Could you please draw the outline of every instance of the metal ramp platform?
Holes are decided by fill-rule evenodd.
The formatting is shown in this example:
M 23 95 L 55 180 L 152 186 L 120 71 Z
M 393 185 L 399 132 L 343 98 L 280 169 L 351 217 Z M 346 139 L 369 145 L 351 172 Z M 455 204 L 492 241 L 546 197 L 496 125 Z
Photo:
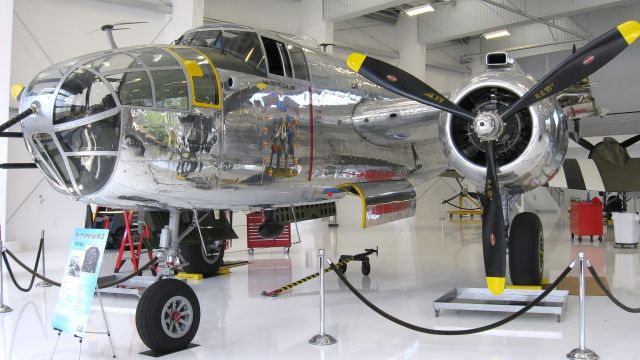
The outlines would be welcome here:
M 543 290 L 523 290 L 507 289 L 500 295 L 493 295 L 487 288 L 455 288 L 433 302 L 434 309 L 436 318 L 440 315 L 441 310 L 459 310 L 483 312 L 501 312 L 514 313 L 523 308 L 543 292 Z M 568 301 L 569 291 L 565 290 L 554 290 L 549 293 L 539 304 L 531 308 L 528 313 L 545 314 L 556 315 L 557 322 L 561 321 Z

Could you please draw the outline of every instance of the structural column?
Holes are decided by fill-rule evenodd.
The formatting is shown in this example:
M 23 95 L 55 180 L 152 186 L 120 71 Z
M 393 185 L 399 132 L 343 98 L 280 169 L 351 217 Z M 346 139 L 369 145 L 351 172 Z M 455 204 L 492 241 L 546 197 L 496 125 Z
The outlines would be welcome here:
M 0 1 L 0 124 L 9 120 L 10 95 L 10 86 L 12 46 L 13 8 L 13 0 Z M 7 170 L 0 170 L 0 219 L 1 231 L 0 235 L 3 240 L 6 239 L 5 234 L 6 222 L 7 178 Z M 7 138 L 0 138 L 0 163 L 6 163 L 8 160 L 8 145 Z
M 318 44 L 323 43 L 333 43 L 334 29 L 334 23 L 330 21 L 325 21 L 323 17 L 323 1 L 315 0 L 301 0 L 301 2 L 294 6 L 298 6 L 298 34 L 304 36 L 309 36 L 316 40 Z M 332 53 L 333 47 L 327 47 L 327 52 Z
M 172 3 L 173 10 L 171 23 L 167 32 L 168 37 L 167 42 L 170 42 L 176 39 L 187 30 L 203 25 L 204 13 L 204 0 L 173 0 Z
M 426 47 L 418 42 L 417 16 L 411 17 L 403 13 L 399 17 L 396 27 L 397 37 L 398 41 L 397 44 L 400 55 L 398 66 L 402 69 L 417 77 L 419 79 L 424 81 L 426 71 L 425 67 L 426 61 Z

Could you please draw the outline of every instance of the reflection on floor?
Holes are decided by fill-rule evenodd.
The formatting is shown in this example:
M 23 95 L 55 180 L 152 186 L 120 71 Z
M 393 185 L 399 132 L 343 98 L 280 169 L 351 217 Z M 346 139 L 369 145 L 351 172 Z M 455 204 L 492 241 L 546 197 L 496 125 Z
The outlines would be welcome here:
M 329 256 L 336 259 L 342 254 L 354 254 L 379 245 L 380 256 L 371 258 L 372 271 L 369 277 L 363 277 L 359 263 L 351 263 L 347 271 L 348 278 L 372 301 L 383 309 L 402 319 L 419 325 L 441 329 L 459 329 L 479 326 L 501 319 L 505 314 L 482 314 L 466 312 L 443 312 L 439 318 L 434 317 L 432 301 L 455 287 L 480 287 L 484 282 L 479 222 L 440 222 L 438 201 L 435 195 L 420 199 L 416 217 L 364 230 L 358 229 L 358 201 L 349 199 L 339 203 L 339 228 L 329 228 L 327 220 L 317 220 L 299 224 L 303 243 L 293 246 L 288 257 L 281 248 L 258 249 L 252 258 L 242 251 L 228 254 L 228 260 L 250 259 L 250 265 L 233 268 L 231 274 L 190 283 L 198 294 L 203 312 L 200 328 L 194 342 L 201 345 L 164 358 L 169 359 L 480 359 L 492 360 L 522 359 L 560 359 L 578 344 L 578 298 L 571 295 L 565 319 L 559 324 L 553 316 L 528 315 L 493 331 L 467 336 L 433 336 L 417 333 L 388 322 L 364 306 L 331 273 L 327 274 L 327 332 L 339 340 L 336 345 L 320 348 L 309 345 L 307 341 L 318 332 L 318 281 L 313 279 L 276 298 L 260 296 L 263 290 L 269 291 L 313 273 L 317 268 L 317 248 L 326 248 Z M 580 250 L 586 250 L 589 258 L 607 278 L 617 296 L 632 306 L 640 305 L 638 249 L 613 249 L 613 229 L 609 226 L 603 243 L 572 244 L 569 234 L 567 213 L 542 215 L 546 238 L 545 253 L 547 276 L 552 281 Z M 5 302 L 14 308 L 14 312 L 0 315 L 0 359 L 49 359 L 57 336 L 51 328 L 51 318 L 58 290 L 37 288 L 27 294 L 18 292 L 5 275 Z M 618 309 L 604 297 L 587 297 L 587 346 L 593 349 L 604 359 L 640 359 L 640 350 L 634 345 L 640 328 L 640 315 L 630 315 Z M 104 295 L 104 302 L 118 357 L 122 359 L 145 359 L 139 353 L 147 350 L 136 334 L 134 316 L 136 297 Z M 104 335 L 88 335 L 82 346 L 82 358 L 87 359 L 110 358 L 109 344 Z M 53 279 L 60 279 L 67 249 L 47 249 L 47 272 Z M 77 358 L 79 348 L 77 340 L 63 333 L 55 359 Z M 97 306 L 90 319 L 89 328 L 101 330 L 103 325 Z M 115 252 L 107 256 L 102 272 L 108 274 L 115 260 Z M 243 238 L 234 242 L 233 250 L 243 250 Z M 19 254 L 30 264 L 35 252 Z M 23 272 L 17 278 L 24 283 L 29 279 Z

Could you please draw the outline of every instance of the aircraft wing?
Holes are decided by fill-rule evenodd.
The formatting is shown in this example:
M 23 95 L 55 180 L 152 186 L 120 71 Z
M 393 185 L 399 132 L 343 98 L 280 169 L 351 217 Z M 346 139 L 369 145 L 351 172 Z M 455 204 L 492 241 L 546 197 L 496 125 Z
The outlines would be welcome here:
M 640 162 L 640 158 L 632 158 L 625 164 L 621 166 L 617 165 L 605 160 L 597 159 L 565 159 L 562 168 L 554 178 L 550 180 L 547 186 L 580 190 L 618 192 L 633 192 L 640 191 Z

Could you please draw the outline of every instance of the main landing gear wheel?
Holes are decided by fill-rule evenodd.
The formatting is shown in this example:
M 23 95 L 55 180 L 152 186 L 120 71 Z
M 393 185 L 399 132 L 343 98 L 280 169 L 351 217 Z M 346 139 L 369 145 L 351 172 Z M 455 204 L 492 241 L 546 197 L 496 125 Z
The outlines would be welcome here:
M 540 219 L 536 214 L 529 212 L 524 212 L 515 216 L 512 222 L 509 237 L 509 269 L 511 278 L 511 282 L 515 285 L 540 285 L 542 280 L 542 276 L 544 260 L 544 241 L 542 225 Z
M 175 279 L 165 279 L 152 284 L 143 294 L 139 301 L 136 311 L 136 325 L 139 336 L 145 345 L 155 352 L 164 353 L 172 352 L 183 349 L 190 344 L 198 330 L 200 319 L 200 308 L 198 300 L 193 290 L 185 282 Z
M 206 245 L 209 256 L 207 256 L 199 243 L 182 245 L 180 247 L 181 254 L 188 264 L 183 267 L 184 271 L 190 273 L 197 273 L 201 274 L 205 277 L 215 275 L 220 267 L 223 263 L 224 251 L 224 241 L 220 241 Z

